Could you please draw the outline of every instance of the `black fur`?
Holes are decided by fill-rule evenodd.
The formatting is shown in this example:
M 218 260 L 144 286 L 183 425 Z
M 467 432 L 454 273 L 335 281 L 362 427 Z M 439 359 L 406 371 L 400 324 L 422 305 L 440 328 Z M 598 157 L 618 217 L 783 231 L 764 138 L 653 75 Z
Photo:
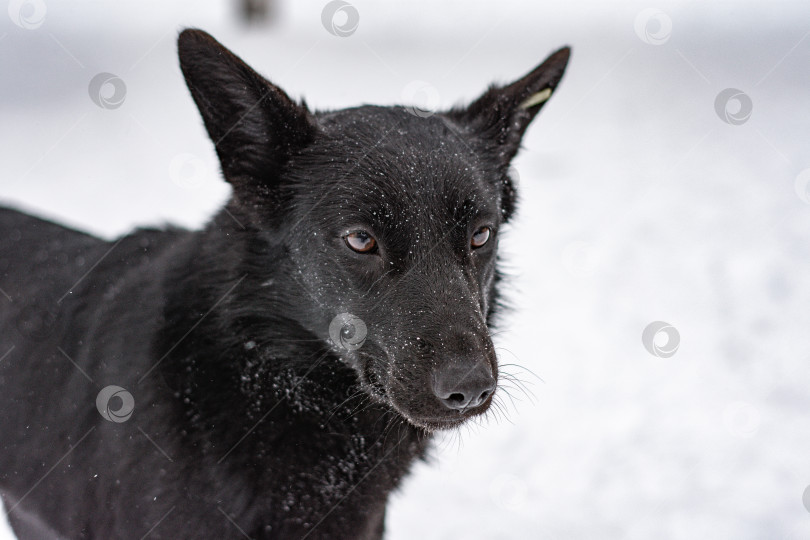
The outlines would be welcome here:
M 292 538 L 369 539 L 382 537 L 386 500 L 416 458 L 423 456 L 433 430 L 451 428 L 488 409 L 492 394 L 481 393 L 482 404 L 452 409 L 438 391 L 441 382 L 461 385 L 466 375 L 444 381 L 448 369 L 475 368 L 496 381 L 498 368 L 488 328 L 496 306 L 496 250 L 499 231 L 514 211 L 515 192 L 506 171 L 528 124 L 542 106 L 526 100 L 558 84 L 570 54 L 563 48 L 518 83 L 492 88 L 470 106 L 423 118 L 400 107 L 366 107 L 311 114 L 200 30 L 185 30 L 178 39 L 181 67 L 234 192 L 229 203 L 202 231 L 139 230 L 112 243 L 8 209 L 0 210 L 0 287 L 0 306 L 0 490 L 19 538 L 243 538 Z M 132 394 L 136 407 L 129 421 L 105 421 L 96 409 L 97 395 L 106 385 L 119 385 Z M 340 346 L 329 327 L 340 313 L 351 313 L 366 323 L 367 338 L 360 348 Z M 363 255 L 346 247 L 345 234 L 362 229 L 377 239 L 377 251 Z M 470 238 L 483 225 L 491 228 L 491 239 L 482 248 L 470 249 Z

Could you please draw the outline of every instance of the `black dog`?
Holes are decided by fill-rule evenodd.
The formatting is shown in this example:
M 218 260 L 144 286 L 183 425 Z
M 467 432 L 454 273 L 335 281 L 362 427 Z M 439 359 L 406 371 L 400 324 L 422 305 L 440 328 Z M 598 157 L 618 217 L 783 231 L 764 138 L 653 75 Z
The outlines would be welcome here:
M 498 367 L 488 328 L 497 304 L 496 250 L 499 233 L 514 211 L 516 195 L 507 171 L 525 130 L 562 78 L 570 51 L 563 48 L 518 82 L 490 89 L 471 105 L 435 115 L 415 114 L 402 107 L 367 106 L 317 114 L 296 103 L 201 30 L 184 30 L 178 40 L 181 67 L 233 191 L 231 200 L 203 231 L 139 230 L 112 243 L 11 210 L 0 210 L 0 356 L 0 489 L 13 527 L 20 538 L 294 538 L 369 539 L 383 536 L 386 498 L 425 449 L 434 430 L 452 428 L 490 408 L 498 379 Z

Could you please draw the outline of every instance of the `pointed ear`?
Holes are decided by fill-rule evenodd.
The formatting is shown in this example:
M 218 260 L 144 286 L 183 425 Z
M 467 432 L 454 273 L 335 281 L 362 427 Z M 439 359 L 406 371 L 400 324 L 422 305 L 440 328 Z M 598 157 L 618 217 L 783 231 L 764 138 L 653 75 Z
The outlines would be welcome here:
M 244 185 L 271 184 L 276 180 L 280 170 L 292 153 L 308 144 L 313 138 L 317 130 L 315 119 L 304 104 L 298 105 L 280 89 L 265 79 L 204 31 L 186 28 L 178 37 L 178 48 L 180 66 L 191 94 L 202 116 L 206 129 L 215 146 L 225 178 L 237 188 Z
M 489 146 L 493 145 L 498 158 L 503 166 L 507 166 L 518 150 L 523 135 L 529 124 L 553 93 L 562 78 L 570 56 L 570 48 L 564 47 L 553 54 L 526 76 L 506 86 L 492 86 L 480 97 L 466 108 L 455 108 L 446 114 L 458 124 L 465 126 Z

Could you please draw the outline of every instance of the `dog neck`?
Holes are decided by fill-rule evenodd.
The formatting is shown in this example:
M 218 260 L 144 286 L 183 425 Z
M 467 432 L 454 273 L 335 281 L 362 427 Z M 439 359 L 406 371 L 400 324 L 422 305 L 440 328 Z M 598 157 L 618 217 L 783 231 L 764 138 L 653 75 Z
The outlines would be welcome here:
M 175 284 L 165 302 L 165 329 L 156 343 L 158 357 L 165 357 L 159 371 L 184 418 L 189 439 L 208 459 L 214 457 L 235 463 L 250 464 L 256 474 L 266 474 L 268 450 L 290 439 L 290 425 L 302 445 L 315 438 L 332 440 L 331 447 L 367 464 L 387 458 L 398 460 L 392 478 L 403 475 L 412 460 L 423 455 L 430 436 L 412 425 L 390 407 L 373 399 L 361 388 L 355 370 L 343 363 L 325 342 L 282 315 L 288 306 L 275 304 L 273 288 L 283 286 L 271 276 L 288 271 L 283 250 L 268 244 L 230 209 L 225 209 L 203 230 L 189 237 L 194 249 L 183 249 L 189 256 L 176 260 L 168 279 Z M 256 254 L 261 255 L 262 271 L 256 271 Z

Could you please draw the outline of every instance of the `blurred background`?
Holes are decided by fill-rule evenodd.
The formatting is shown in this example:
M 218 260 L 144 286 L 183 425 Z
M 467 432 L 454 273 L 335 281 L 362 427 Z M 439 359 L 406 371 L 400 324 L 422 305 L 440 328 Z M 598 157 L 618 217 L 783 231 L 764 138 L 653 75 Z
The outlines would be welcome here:
M 143 1 L 11 0 L 0 19 L 0 202 L 109 238 L 136 226 L 170 223 L 199 228 L 230 195 L 176 61 L 175 38 L 180 29 L 193 25 L 207 30 L 295 98 L 305 97 L 311 108 L 328 109 L 367 103 L 403 103 L 438 109 L 475 98 L 489 83 L 513 81 L 565 43 L 574 48 L 565 80 L 529 130 L 514 166 L 522 197 L 520 212 L 501 244 L 511 284 L 507 293 L 514 310 L 503 319 L 497 341 L 503 369 L 525 381 L 528 392 L 512 387 L 506 416 L 439 437 L 431 464 L 419 464 L 390 503 L 387 539 L 669 539 L 810 539 L 810 149 L 810 19 L 806 2 L 428 1 L 274 1 L 263 15 L 263 3 L 231 0 Z

